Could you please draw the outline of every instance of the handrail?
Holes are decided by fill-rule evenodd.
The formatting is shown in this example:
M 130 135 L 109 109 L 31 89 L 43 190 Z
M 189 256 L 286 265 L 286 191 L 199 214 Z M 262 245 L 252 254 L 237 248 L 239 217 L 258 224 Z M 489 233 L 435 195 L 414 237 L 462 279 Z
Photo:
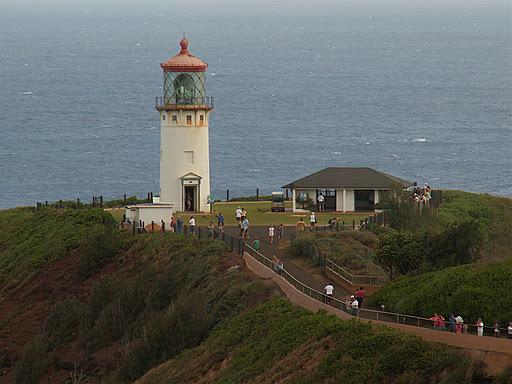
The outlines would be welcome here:
M 326 268 L 332 272 L 352 285 L 356 285 L 358 284 L 362 285 L 375 286 L 380 286 L 384 285 L 387 279 L 381 276 L 363 275 L 355 275 L 351 273 L 336 263 L 331 259 L 327 257 L 325 258 Z
M 297 279 L 292 275 L 282 266 L 276 270 L 281 276 L 298 290 L 310 297 L 318 301 L 342 311 L 352 316 L 368 320 L 373 320 L 414 326 L 422 328 L 433 329 L 433 321 L 429 318 L 417 316 L 400 314 L 399 313 L 368 309 L 359 309 L 353 310 L 348 303 L 332 297 L 328 297 L 323 293 L 306 285 Z M 244 250 L 254 259 L 270 269 L 276 271 L 275 264 L 268 258 L 245 243 Z M 506 337 L 507 328 L 500 328 L 500 337 Z M 486 325 L 483 330 L 489 330 L 494 336 L 494 328 Z M 467 329 L 476 329 L 476 325 L 466 324 Z M 489 334 L 484 336 L 490 337 Z

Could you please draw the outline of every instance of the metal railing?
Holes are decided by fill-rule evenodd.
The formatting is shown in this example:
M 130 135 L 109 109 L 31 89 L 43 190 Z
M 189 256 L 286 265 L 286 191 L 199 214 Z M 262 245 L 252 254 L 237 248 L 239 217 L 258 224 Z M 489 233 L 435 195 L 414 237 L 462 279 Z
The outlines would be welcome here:
M 253 258 L 268 268 L 276 272 L 299 291 L 308 296 L 320 302 L 333 307 L 352 316 L 368 320 L 373 320 L 425 328 L 434 329 L 432 319 L 417 316 L 407 315 L 391 312 L 368 309 L 363 308 L 359 309 L 352 309 L 348 302 L 342 301 L 333 297 L 329 297 L 323 293 L 308 286 L 298 280 L 293 276 L 283 267 L 278 268 L 275 263 L 247 244 L 244 244 L 244 250 Z M 495 336 L 494 327 L 484 326 L 484 336 Z M 476 325 L 471 325 L 467 324 L 463 333 L 471 333 L 476 334 Z M 500 337 L 507 337 L 507 329 L 500 327 Z M 445 329 L 435 329 L 439 331 L 444 331 Z M 450 330 L 449 324 L 446 329 Z
M 155 108 L 160 108 L 177 106 L 190 107 L 203 107 L 214 108 L 214 97 L 210 96 L 200 97 L 192 97 L 188 98 L 182 97 L 173 97 L 167 100 L 163 97 L 157 96 L 155 99 Z
M 347 282 L 352 285 L 380 286 L 384 285 L 388 280 L 384 277 L 380 276 L 362 275 L 355 275 L 351 273 L 331 260 L 325 256 L 325 267 L 332 272 Z

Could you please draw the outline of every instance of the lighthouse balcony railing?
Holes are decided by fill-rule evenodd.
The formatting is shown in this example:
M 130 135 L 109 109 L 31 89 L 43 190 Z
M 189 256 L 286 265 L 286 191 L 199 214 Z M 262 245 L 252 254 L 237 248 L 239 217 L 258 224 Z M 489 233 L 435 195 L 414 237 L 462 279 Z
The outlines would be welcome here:
M 210 96 L 206 96 L 204 97 L 192 97 L 188 98 L 184 97 L 183 98 L 171 97 L 172 98 L 156 97 L 155 100 L 155 106 L 158 110 L 160 108 L 171 107 L 178 107 L 182 106 L 186 108 L 187 107 L 203 107 L 214 108 L 214 97 Z

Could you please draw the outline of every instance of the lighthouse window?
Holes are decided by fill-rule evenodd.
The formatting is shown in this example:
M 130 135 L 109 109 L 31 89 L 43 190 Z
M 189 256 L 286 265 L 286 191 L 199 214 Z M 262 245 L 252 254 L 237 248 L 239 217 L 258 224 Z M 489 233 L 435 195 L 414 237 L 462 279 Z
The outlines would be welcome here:
M 165 120 L 166 117 L 164 113 L 162 116 L 162 120 Z
M 192 115 L 187 115 L 186 118 L 187 125 L 192 125 Z
M 203 126 L 204 124 L 204 115 L 200 115 L 199 118 L 199 126 Z
M 185 159 L 185 164 L 194 164 L 194 151 L 184 151 Z
M 178 121 L 178 116 L 175 114 L 173 114 L 172 117 L 172 121 L 173 123 L 177 123 Z

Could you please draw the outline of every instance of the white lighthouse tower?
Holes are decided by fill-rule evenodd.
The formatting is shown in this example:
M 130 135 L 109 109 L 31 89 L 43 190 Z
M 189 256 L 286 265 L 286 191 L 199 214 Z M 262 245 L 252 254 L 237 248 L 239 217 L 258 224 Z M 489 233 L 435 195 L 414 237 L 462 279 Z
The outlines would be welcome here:
M 160 202 L 173 204 L 177 211 L 206 211 L 210 208 L 207 199 L 210 193 L 209 158 L 209 134 L 208 130 L 209 114 L 213 107 L 213 98 L 205 95 L 205 72 L 208 65 L 188 52 L 188 40 L 184 37 L 180 42 L 181 50 L 178 54 L 161 64 L 164 76 L 163 97 L 157 97 L 156 108 L 160 114 L 161 134 L 160 157 Z

